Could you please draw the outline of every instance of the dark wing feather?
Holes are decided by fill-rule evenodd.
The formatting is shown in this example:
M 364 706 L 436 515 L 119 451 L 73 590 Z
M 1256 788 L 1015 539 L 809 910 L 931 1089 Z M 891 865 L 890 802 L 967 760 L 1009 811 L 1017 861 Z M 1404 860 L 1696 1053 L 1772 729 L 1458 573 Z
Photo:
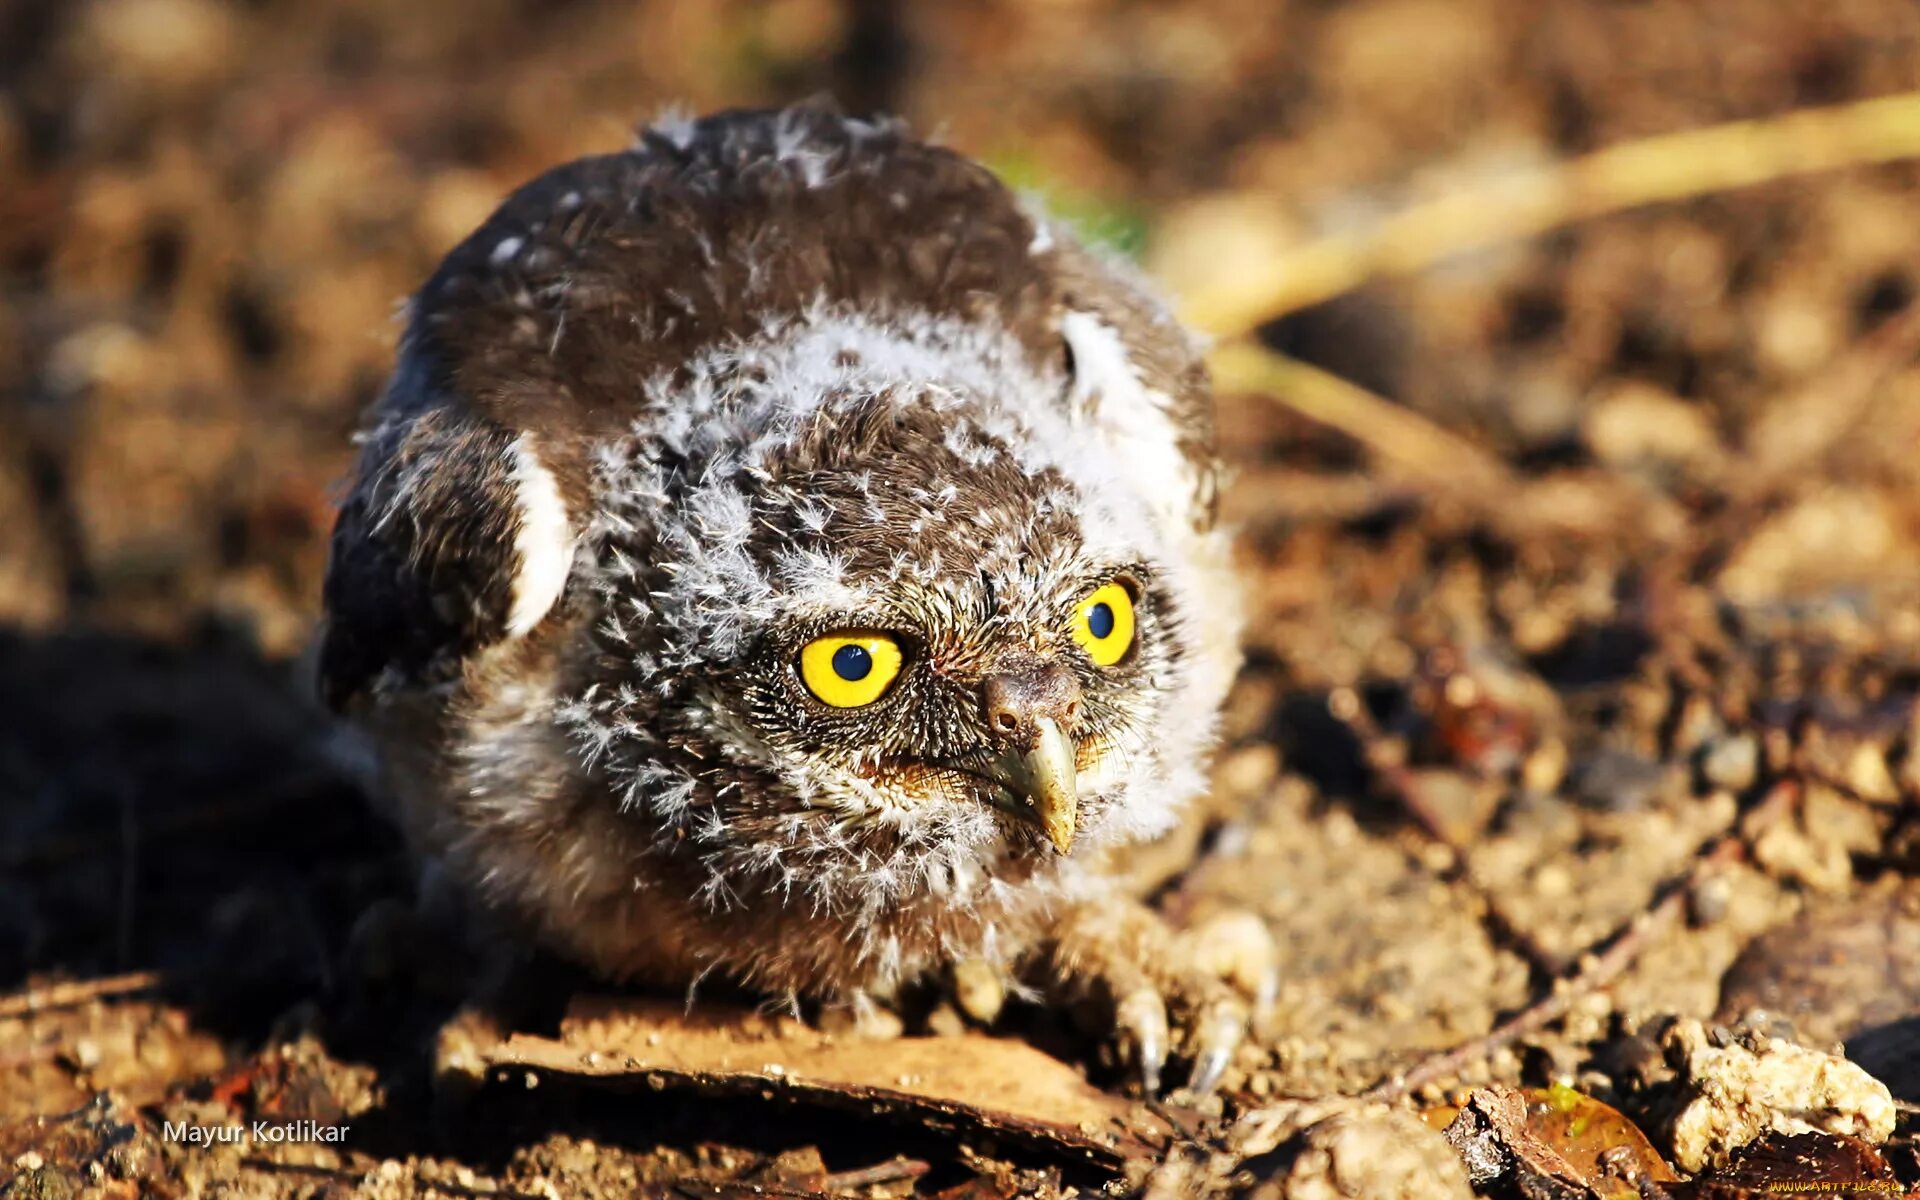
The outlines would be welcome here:
M 452 676 L 465 656 L 504 635 L 516 557 L 514 539 L 518 517 L 509 457 L 514 435 L 449 405 L 418 407 L 391 396 L 385 418 L 367 438 L 350 494 L 336 523 L 324 591 L 325 619 L 318 661 L 323 699 L 342 710 L 361 694 L 432 683 Z

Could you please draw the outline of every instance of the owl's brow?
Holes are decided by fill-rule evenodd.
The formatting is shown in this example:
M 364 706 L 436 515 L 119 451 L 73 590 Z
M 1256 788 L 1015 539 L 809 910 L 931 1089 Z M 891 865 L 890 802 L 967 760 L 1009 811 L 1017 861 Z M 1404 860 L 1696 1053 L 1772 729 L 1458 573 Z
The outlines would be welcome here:
M 1151 586 L 1157 574 L 1150 563 L 1139 560 L 1101 562 L 1075 577 L 1074 585 L 1083 588 L 1092 587 L 1117 578 L 1125 577 L 1137 583 L 1143 592 Z

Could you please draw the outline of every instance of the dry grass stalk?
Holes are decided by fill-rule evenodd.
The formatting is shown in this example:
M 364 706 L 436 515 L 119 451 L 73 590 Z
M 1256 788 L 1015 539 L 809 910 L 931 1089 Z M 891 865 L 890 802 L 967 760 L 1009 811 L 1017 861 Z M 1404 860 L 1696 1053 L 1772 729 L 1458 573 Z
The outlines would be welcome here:
M 39 1013 L 76 1007 L 97 1000 L 114 998 L 151 990 L 159 986 L 162 980 L 156 972 L 137 971 L 125 974 L 88 980 L 58 983 L 0 996 L 0 1019 L 30 1017 Z
M 1421 482 L 1443 490 L 1482 497 L 1509 493 L 1516 482 L 1505 464 L 1485 450 L 1408 409 L 1329 372 L 1245 341 L 1218 348 L 1209 362 L 1220 390 L 1267 395 L 1305 416 L 1350 436 L 1385 462 Z
M 1576 159 L 1410 207 L 1368 229 L 1328 236 L 1305 244 L 1282 258 L 1225 274 L 1213 287 L 1185 298 L 1181 314 L 1189 323 L 1223 337 L 1238 335 L 1276 317 L 1350 290 L 1372 277 L 1413 272 L 1462 253 L 1531 236 L 1556 227 L 1656 202 L 1679 200 L 1808 173 L 1920 156 L 1920 91 L 1657 136 L 1610 147 Z

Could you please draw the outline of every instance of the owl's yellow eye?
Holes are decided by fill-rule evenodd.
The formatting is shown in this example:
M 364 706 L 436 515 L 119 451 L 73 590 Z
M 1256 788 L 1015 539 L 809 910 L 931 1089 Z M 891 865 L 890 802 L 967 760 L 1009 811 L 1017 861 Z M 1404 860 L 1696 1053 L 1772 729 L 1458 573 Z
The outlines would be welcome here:
M 824 703 L 839 708 L 856 708 L 878 701 L 901 670 L 902 656 L 897 640 L 884 633 L 855 630 L 826 634 L 806 644 L 800 652 L 799 667 L 802 679 L 809 691 Z
M 1120 661 L 1132 645 L 1135 633 L 1135 619 L 1132 599 L 1126 588 L 1116 582 L 1109 582 L 1096 589 L 1079 606 L 1074 617 L 1073 636 L 1098 666 L 1110 666 Z

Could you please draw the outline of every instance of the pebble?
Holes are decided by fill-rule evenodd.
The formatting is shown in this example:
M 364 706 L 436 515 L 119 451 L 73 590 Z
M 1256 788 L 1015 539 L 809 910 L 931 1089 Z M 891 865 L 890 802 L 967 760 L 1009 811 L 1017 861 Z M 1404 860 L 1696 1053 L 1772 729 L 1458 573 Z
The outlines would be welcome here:
M 1707 744 L 1700 757 L 1700 770 L 1705 779 L 1714 786 L 1737 792 L 1746 790 L 1756 781 L 1759 764 L 1759 746 L 1751 735 L 1742 734 L 1717 739 Z
M 1573 798 L 1586 807 L 1601 811 L 1624 812 L 1642 809 L 1656 796 L 1667 775 L 1666 769 L 1660 764 L 1629 751 L 1611 747 L 1602 747 L 1577 766 L 1571 778 Z

